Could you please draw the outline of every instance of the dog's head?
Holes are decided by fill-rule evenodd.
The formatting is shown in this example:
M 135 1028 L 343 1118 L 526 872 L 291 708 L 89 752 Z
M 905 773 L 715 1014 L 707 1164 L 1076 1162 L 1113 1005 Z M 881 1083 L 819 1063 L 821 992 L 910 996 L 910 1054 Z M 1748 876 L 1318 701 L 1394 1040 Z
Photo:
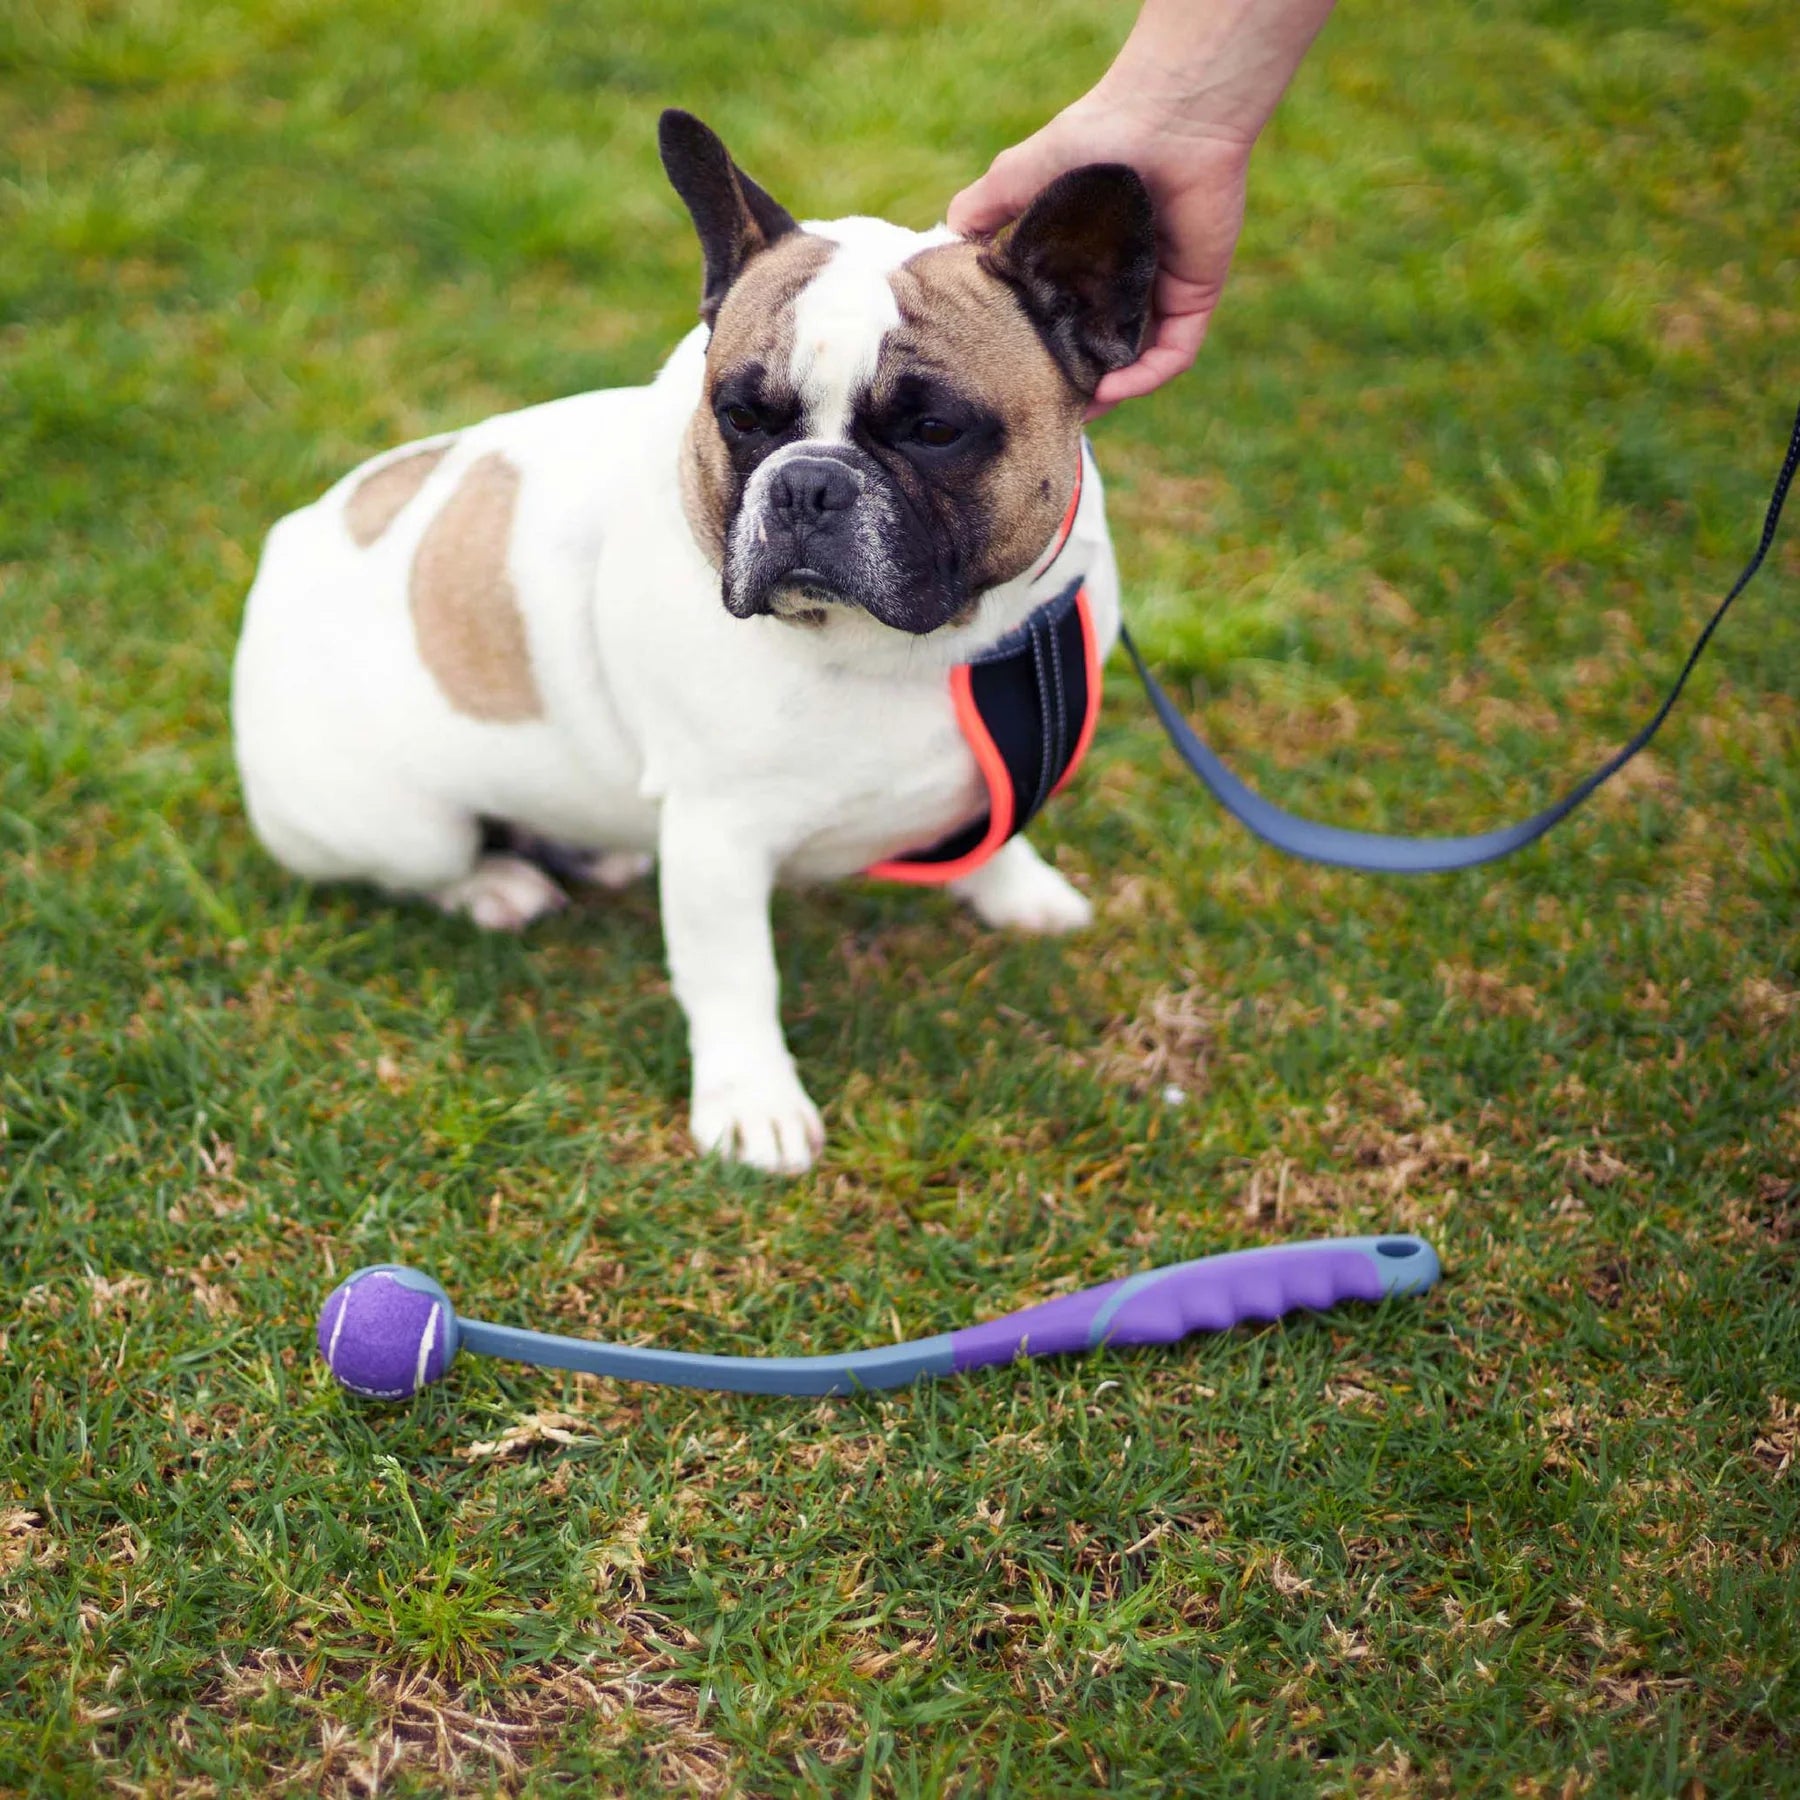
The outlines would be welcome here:
M 690 114 L 666 111 L 659 131 L 664 168 L 694 219 L 706 266 L 701 314 L 711 328 L 702 404 L 687 433 L 683 495 L 698 538 L 721 568 L 724 605 L 739 618 L 768 613 L 817 625 L 846 605 L 900 631 L 922 635 L 969 617 L 982 594 L 1027 571 L 1052 538 L 1074 490 L 1084 407 L 1104 373 L 1134 361 L 1146 330 L 1155 261 L 1154 211 L 1139 177 L 1125 166 L 1095 165 L 1060 176 L 1001 238 L 982 244 L 859 218 L 802 226 L 735 166 L 720 139 Z

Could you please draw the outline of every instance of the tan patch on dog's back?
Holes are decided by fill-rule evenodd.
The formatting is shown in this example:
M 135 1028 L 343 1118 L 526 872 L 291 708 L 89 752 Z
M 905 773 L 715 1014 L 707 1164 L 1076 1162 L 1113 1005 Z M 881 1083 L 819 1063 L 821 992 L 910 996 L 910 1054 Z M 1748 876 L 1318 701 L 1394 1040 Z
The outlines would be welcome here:
M 734 498 L 732 468 L 712 412 L 712 396 L 721 375 L 758 361 L 776 385 L 786 384 L 793 349 L 793 307 L 797 297 L 829 259 L 837 246 L 819 235 L 802 231 L 789 234 L 752 259 L 726 295 L 708 344 L 703 399 L 687 431 L 679 472 L 683 504 L 697 539 L 717 563 L 723 560 L 727 517 Z
M 452 446 L 448 443 L 403 454 L 364 477 L 353 490 L 344 508 L 345 524 L 355 542 L 364 549 L 375 542 L 419 491 Z
M 530 661 L 524 623 L 508 571 L 507 557 L 520 480 L 516 467 L 499 453 L 489 453 L 472 464 L 422 536 L 414 556 L 409 583 L 410 605 L 420 657 L 452 707 L 471 718 L 492 722 L 520 722 L 541 717 L 542 704 Z
M 982 499 L 992 528 L 981 586 L 1004 581 L 1028 569 L 1056 531 L 1074 490 L 1084 401 L 1048 349 L 1010 287 L 982 267 L 983 247 L 969 242 L 937 245 L 908 259 L 890 278 L 902 319 L 884 340 L 875 386 L 925 363 L 1004 421 L 1008 447 L 982 480 Z

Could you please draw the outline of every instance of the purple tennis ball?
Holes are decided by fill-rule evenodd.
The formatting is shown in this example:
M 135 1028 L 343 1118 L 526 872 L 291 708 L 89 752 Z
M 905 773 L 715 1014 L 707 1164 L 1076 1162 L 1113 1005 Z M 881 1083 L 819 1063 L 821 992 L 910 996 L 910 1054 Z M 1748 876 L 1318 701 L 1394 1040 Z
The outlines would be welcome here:
M 367 1398 L 395 1400 L 407 1398 L 446 1374 L 457 1351 L 457 1320 L 448 1295 L 436 1280 L 402 1265 L 373 1265 L 352 1273 L 327 1299 L 317 1321 L 317 1348 L 338 1381 L 352 1392 Z

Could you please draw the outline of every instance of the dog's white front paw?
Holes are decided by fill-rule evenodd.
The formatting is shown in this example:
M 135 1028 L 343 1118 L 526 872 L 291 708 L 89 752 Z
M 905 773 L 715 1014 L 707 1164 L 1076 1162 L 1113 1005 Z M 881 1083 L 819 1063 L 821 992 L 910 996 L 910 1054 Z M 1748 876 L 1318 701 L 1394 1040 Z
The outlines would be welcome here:
M 723 1081 L 696 1082 L 691 1107 L 691 1132 L 698 1148 L 774 1173 L 797 1174 L 809 1169 L 824 1145 L 822 1118 L 789 1066 L 740 1073 Z
M 448 914 L 464 913 L 477 925 L 487 930 L 518 931 L 538 917 L 567 905 L 567 896 L 560 886 L 536 864 L 515 856 L 497 855 L 484 857 L 468 876 L 435 894 L 436 904 Z
M 953 891 L 990 927 L 1047 935 L 1059 935 L 1087 927 L 1093 920 L 1093 906 L 1061 873 L 1038 857 L 1023 838 L 1014 838 L 982 870 L 953 884 Z

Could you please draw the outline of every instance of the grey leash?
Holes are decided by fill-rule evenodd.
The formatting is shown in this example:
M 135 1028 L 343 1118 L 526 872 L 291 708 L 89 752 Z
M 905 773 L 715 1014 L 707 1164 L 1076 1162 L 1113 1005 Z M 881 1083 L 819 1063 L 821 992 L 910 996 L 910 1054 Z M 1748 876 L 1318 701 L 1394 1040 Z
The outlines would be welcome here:
M 1509 854 L 1537 840 L 1576 808 L 1647 745 L 1661 727 L 1725 614 L 1759 571 L 1773 543 L 1787 496 L 1800 462 L 1800 415 L 1798 411 L 1754 555 L 1702 630 L 1673 685 L 1653 717 L 1618 752 L 1549 807 L 1521 823 L 1470 836 L 1415 838 L 1345 829 L 1302 818 L 1273 805 L 1237 777 L 1199 737 L 1152 674 L 1128 632 L 1122 632 L 1124 644 L 1167 735 L 1182 758 L 1228 812 L 1264 841 L 1293 856 L 1369 872 L 1432 873 L 1471 867 Z

